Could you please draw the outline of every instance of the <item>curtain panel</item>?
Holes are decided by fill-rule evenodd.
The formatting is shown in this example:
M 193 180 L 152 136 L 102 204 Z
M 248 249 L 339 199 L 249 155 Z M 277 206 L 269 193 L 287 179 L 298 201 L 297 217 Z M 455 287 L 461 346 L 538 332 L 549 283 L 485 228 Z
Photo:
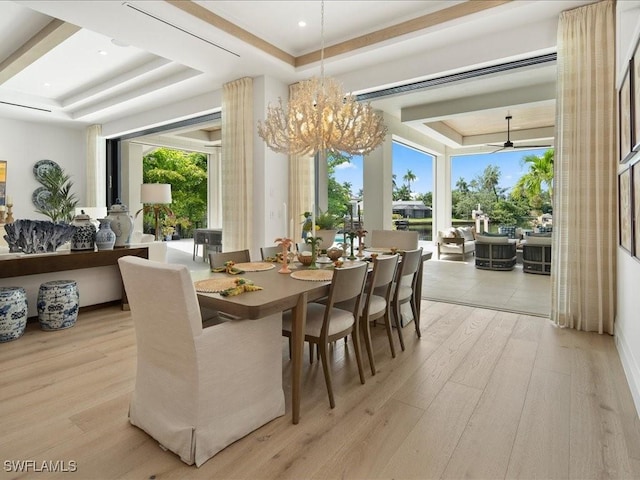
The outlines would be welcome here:
M 102 136 L 102 125 L 95 124 L 86 128 L 86 153 L 87 157 L 86 168 L 86 189 L 84 206 L 89 207 L 102 207 L 106 206 L 106 181 L 105 177 L 106 167 L 106 159 L 105 142 Z
M 556 137 L 553 212 L 554 231 L 552 249 L 552 319 L 557 325 L 587 331 L 613 334 L 616 298 L 617 217 L 616 213 L 617 129 L 617 107 L 615 81 L 615 2 L 607 0 L 561 13 L 559 22 L 557 63 L 558 67 Z
M 224 84 L 223 88 L 222 109 L 222 146 L 221 172 L 222 184 L 222 225 L 223 235 L 222 239 L 224 252 L 252 248 L 253 216 L 253 138 L 254 134 L 253 115 L 253 79 L 246 77 Z
M 310 210 L 311 206 L 314 202 L 314 165 L 313 156 L 303 156 L 289 155 L 289 186 L 288 203 L 290 207 L 291 216 L 294 220 L 294 230 L 290 234 L 295 242 L 301 241 L 302 235 L 302 223 L 304 219 L 302 215 L 304 212 Z M 294 98 L 299 84 L 294 84 L 289 86 L 289 97 Z

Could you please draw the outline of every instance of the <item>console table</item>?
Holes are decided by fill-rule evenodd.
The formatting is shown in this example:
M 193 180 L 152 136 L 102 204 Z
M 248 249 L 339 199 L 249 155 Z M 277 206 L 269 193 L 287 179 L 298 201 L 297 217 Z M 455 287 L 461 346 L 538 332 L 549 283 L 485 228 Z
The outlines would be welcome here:
M 0 286 L 24 286 L 27 292 L 30 311 L 35 307 L 38 287 L 42 282 L 61 278 L 57 273 L 64 272 L 66 278 L 77 280 L 81 295 L 81 307 L 118 300 L 121 300 L 123 308 L 127 307 L 126 294 L 123 289 L 117 262 L 119 258 L 128 255 L 144 258 L 148 258 L 148 247 L 125 247 L 112 250 L 90 251 L 64 251 L 51 253 L 13 256 L 9 254 L 0 256 Z

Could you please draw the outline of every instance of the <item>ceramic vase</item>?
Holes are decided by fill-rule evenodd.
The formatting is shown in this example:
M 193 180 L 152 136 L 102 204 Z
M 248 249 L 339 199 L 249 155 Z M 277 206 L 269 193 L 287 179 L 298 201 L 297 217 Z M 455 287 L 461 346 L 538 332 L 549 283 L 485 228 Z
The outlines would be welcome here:
M 76 227 L 76 228 L 71 241 L 71 250 L 74 251 L 95 250 L 96 228 L 92 222 L 89 215 L 83 213 L 75 216 L 72 225 Z
M 111 219 L 108 218 L 98 219 L 100 226 L 96 234 L 96 245 L 98 250 L 113 250 L 116 239 L 116 235 L 111 228 Z
M 71 280 L 57 280 L 43 283 L 40 287 L 38 295 L 37 308 L 39 322 L 42 330 L 51 331 L 69 328 L 75 325 L 77 319 L 79 306 L 79 294 L 76 281 Z
M 0 287 L 0 343 L 14 340 L 22 336 L 26 327 L 28 311 L 27 306 L 27 298 L 25 289 L 21 287 Z
M 116 237 L 114 247 L 123 247 L 130 242 L 130 238 L 133 227 L 133 220 L 129 214 L 127 207 L 128 206 L 121 204 L 118 199 L 115 204 L 113 204 L 108 214 L 107 218 L 111 219 L 111 230 L 115 233 Z

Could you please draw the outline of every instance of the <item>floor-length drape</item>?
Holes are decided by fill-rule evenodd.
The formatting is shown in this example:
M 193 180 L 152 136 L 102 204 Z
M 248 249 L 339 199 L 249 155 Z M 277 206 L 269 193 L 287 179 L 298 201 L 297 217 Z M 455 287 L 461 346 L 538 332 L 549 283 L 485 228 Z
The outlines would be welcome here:
M 102 126 L 97 124 L 87 127 L 86 132 L 86 186 L 85 201 L 82 205 L 88 207 L 106 207 L 106 162 L 105 141 L 102 137 Z
M 223 235 L 222 239 L 224 252 L 252 248 L 253 200 L 253 138 L 254 134 L 253 117 L 253 79 L 246 77 L 225 84 L 223 88 L 222 111 L 222 157 L 221 164 L 222 186 L 222 223 Z
M 291 216 L 294 221 L 294 231 L 290 233 L 295 242 L 301 241 L 303 216 L 301 215 L 306 211 L 310 211 L 311 207 L 314 202 L 314 179 L 313 156 L 305 156 L 289 155 L 289 191 L 288 200 Z M 298 84 L 294 84 L 289 87 L 289 95 L 291 99 L 295 94 Z
M 552 318 L 558 325 L 588 331 L 613 334 L 616 296 L 616 169 L 618 161 L 616 155 L 615 32 L 615 2 L 608 0 L 561 13 L 558 34 L 558 81 L 553 216 L 554 229 L 552 251 Z

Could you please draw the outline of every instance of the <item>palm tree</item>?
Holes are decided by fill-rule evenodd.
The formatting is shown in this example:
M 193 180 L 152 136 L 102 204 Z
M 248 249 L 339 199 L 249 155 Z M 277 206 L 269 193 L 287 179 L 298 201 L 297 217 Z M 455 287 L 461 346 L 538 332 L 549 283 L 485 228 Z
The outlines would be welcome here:
M 403 177 L 403 180 L 407 182 L 407 184 L 409 192 L 411 192 L 411 182 L 416 180 L 417 176 L 409 169 Z
M 554 158 L 554 149 L 547 149 L 542 156 L 532 155 L 525 156 L 522 160 L 523 164 L 528 164 L 529 170 L 518 181 L 514 187 L 514 194 L 517 198 L 528 197 L 532 203 L 540 198 L 545 190 L 544 186 L 548 192 L 551 199 L 553 194 Z

